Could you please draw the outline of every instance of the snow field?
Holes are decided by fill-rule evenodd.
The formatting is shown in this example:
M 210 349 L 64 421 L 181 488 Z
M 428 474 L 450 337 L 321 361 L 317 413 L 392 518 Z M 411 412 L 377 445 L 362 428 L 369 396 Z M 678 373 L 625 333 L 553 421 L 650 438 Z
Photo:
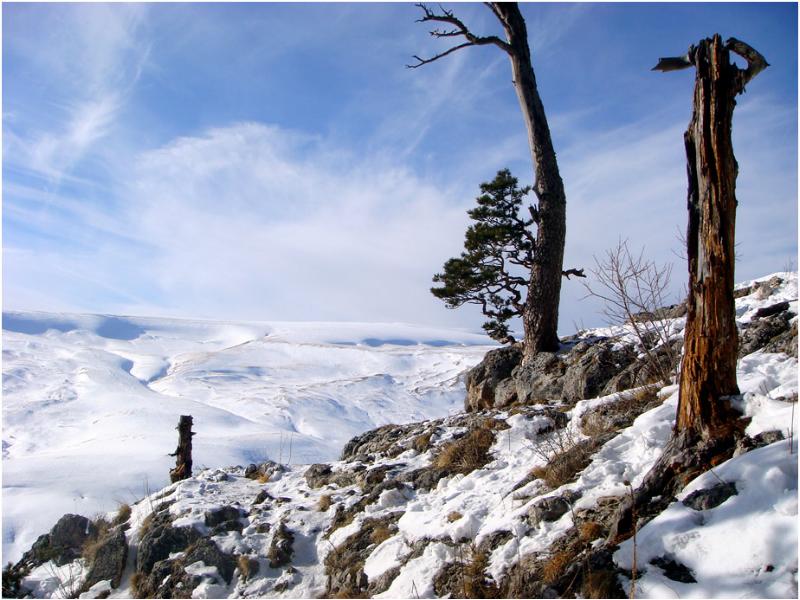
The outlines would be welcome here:
M 102 316 L 4 312 L 3 361 L 3 556 L 15 562 L 40 534 L 47 532 L 62 514 L 70 512 L 91 516 L 113 510 L 119 503 L 131 503 L 166 484 L 175 459 L 168 456 L 178 443 L 175 428 L 179 414 L 194 416 L 194 468 L 275 460 L 295 464 L 335 460 L 346 440 L 375 426 L 441 416 L 460 410 L 463 404 L 462 372 L 478 362 L 488 349 L 486 336 L 399 324 L 269 323 L 225 323 Z

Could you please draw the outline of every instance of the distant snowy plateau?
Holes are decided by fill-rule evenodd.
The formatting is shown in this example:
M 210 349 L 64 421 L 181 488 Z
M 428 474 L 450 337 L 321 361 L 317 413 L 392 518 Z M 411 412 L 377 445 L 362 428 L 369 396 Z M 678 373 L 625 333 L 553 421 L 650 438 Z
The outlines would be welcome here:
M 121 503 L 131 503 L 167 484 L 177 441 L 176 427 L 179 415 L 194 416 L 194 469 L 271 461 L 301 464 L 336 460 L 348 439 L 374 427 L 446 416 L 463 409 L 464 387 L 461 375 L 480 360 L 493 343 L 485 335 L 401 324 L 317 323 L 240 323 L 91 315 L 3 312 L 3 562 L 15 561 L 66 512 L 90 515 L 114 510 Z

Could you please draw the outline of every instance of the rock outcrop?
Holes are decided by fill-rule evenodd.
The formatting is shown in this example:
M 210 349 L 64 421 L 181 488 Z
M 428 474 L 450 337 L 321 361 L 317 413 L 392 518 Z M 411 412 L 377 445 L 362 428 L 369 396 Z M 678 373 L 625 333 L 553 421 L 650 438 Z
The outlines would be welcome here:
M 522 362 L 522 350 L 518 345 L 491 350 L 481 363 L 469 372 L 466 379 L 467 391 L 464 410 L 473 411 L 491 408 L 498 409 L 516 405 L 547 404 L 573 404 L 580 400 L 624 390 L 653 381 L 657 376 L 657 371 L 647 358 L 638 357 L 632 345 L 623 345 L 617 340 L 609 338 L 567 339 L 559 353 L 539 353 L 526 363 Z M 660 362 L 672 360 L 679 354 L 656 349 L 654 353 Z

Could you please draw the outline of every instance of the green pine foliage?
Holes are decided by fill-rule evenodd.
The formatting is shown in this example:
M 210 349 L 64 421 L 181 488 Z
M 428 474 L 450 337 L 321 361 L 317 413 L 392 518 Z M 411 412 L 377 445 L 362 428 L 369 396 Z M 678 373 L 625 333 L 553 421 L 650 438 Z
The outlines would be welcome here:
M 465 232 L 464 250 L 458 258 L 451 258 L 444 264 L 443 272 L 434 275 L 433 281 L 442 285 L 430 289 L 433 295 L 443 300 L 448 308 L 456 308 L 468 303 L 480 305 L 484 315 L 490 319 L 482 326 L 492 338 L 505 343 L 514 341 L 509 332 L 508 321 L 523 313 L 529 280 L 529 273 L 534 261 L 535 238 L 530 229 L 537 219 L 536 208 L 527 206 L 528 218 L 521 216 L 522 203 L 531 186 L 520 188 L 508 169 L 503 169 L 492 181 L 480 184 L 481 194 L 477 199 L 477 207 L 467 211 L 474 223 Z

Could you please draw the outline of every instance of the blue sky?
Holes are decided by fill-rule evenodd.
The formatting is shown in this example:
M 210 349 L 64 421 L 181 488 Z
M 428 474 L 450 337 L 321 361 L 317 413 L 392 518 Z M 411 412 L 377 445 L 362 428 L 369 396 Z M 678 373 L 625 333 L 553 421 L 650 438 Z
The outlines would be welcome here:
M 533 173 L 507 57 L 494 47 L 468 48 L 424 68 L 405 69 L 413 54 L 430 55 L 447 47 L 429 36 L 413 4 L 3 4 L 3 302 L 6 309 L 93 312 L 235 319 L 403 321 L 478 328 L 483 319 L 474 307 L 449 312 L 428 291 L 433 273 L 460 250 L 478 185 L 506 166 L 527 184 Z M 679 233 L 685 229 L 685 172 L 682 136 L 691 114 L 692 70 L 663 74 L 649 71 L 659 57 L 682 54 L 690 44 L 715 32 L 745 40 L 764 54 L 772 66 L 752 82 L 735 109 L 734 144 L 739 166 L 737 232 L 740 280 L 783 269 L 797 254 L 797 4 L 682 4 L 524 4 L 535 70 L 553 134 L 568 198 L 566 265 L 586 268 L 621 236 L 659 262 L 674 262 L 675 290 L 685 281 L 685 267 L 676 257 Z M 560 331 L 602 323 L 602 317 L 576 282 L 564 282 Z M 502 33 L 491 12 L 479 3 L 451 6 L 476 34 Z

